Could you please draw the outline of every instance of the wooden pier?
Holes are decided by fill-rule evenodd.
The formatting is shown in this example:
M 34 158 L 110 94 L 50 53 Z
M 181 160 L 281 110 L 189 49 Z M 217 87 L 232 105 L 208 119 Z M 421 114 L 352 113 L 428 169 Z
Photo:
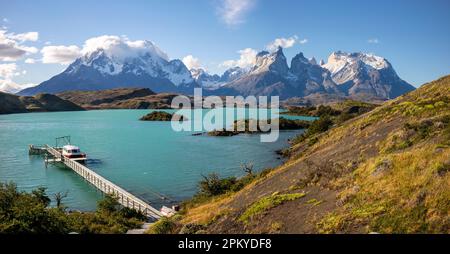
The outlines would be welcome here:
M 63 156 L 61 152 L 57 149 L 48 145 L 40 146 L 36 146 L 30 145 L 29 150 L 30 154 L 45 154 L 54 158 L 51 159 L 47 158 L 45 161 L 60 162 L 70 168 L 98 189 L 104 193 L 113 195 L 117 197 L 120 204 L 126 207 L 140 211 L 149 218 L 156 220 L 163 216 L 161 212 L 154 208 L 152 206 L 113 183 L 96 173 L 92 170 L 76 161 Z

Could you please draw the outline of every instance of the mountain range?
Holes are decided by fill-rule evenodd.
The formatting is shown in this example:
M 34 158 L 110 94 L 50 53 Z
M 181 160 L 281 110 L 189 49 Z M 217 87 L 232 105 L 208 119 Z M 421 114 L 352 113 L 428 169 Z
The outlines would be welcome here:
M 148 41 L 151 47 L 155 49 L 130 57 L 125 57 L 108 53 L 101 49 L 87 53 L 77 59 L 61 73 L 36 86 L 19 91 L 18 95 L 33 95 L 39 93 L 57 93 L 73 90 L 89 91 L 125 87 L 139 87 L 148 88 L 156 92 L 172 92 L 192 94 L 194 87 L 201 87 L 205 89 L 204 94 L 225 95 L 259 96 L 263 95 L 272 96 L 278 95 L 283 99 L 294 97 L 302 97 L 314 94 L 328 94 L 346 97 L 370 97 L 384 100 L 394 98 L 415 88 L 400 78 L 387 59 L 371 54 L 357 53 L 333 52 L 326 63 L 322 61 L 318 63 L 314 58 L 308 59 L 301 53 L 297 54 L 291 61 L 289 65 L 281 47 L 272 52 L 262 51 L 257 54 L 254 65 L 247 68 L 234 67 L 227 70 L 221 75 L 211 74 L 200 68 L 188 70 L 184 63 L 178 59 L 170 60 L 154 45 Z

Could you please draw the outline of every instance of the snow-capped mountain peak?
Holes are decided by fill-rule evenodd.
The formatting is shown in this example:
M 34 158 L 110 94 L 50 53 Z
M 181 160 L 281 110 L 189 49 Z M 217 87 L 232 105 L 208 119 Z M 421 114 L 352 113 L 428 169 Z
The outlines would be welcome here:
M 234 67 L 225 71 L 221 77 L 220 81 L 221 80 L 223 82 L 229 82 L 237 79 L 246 74 L 250 71 L 248 68 Z
M 226 83 L 231 82 L 239 78 L 249 72 L 250 70 L 239 67 L 232 67 L 224 72 L 221 76 L 214 74 L 210 74 L 205 70 L 201 68 L 194 68 L 190 70 L 191 74 L 193 78 L 198 84 L 204 88 L 211 89 L 216 89 L 226 84 Z
M 362 63 L 367 67 L 379 70 L 391 67 L 390 66 L 386 59 L 372 54 L 358 53 L 346 53 L 341 51 L 337 51 L 332 53 L 329 57 L 327 63 L 322 66 L 329 70 L 333 74 L 337 73 L 346 67 L 360 63 Z
M 121 87 L 144 87 L 149 88 L 157 92 L 164 91 L 181 92 L 189 90 L 196 85 L 195 81 L 186 67 L 183 62 L 177 59 L 173 60 L 169 60 L 166 54 L 153 43 L 149 41 L 130 41 L 126 39 L 110 36 L 100 36 L 93 41 L 87 40 L 82 51 L 83 55 L 70 64 L 66 70 L 59 74 L 35 87 L 20 91 L 25 95 L 46 92 L 55 93 L 70 90 L 94 90 Z
M 94 54 L 95 55 L 100 50 L 104 52 L 106 56 L 122 61 L 125 59 L 139 57 L 145 55 L 149 55 L 169 61 L 168 55 L 163 51 L 154 43 L 148 40 L 143 40 L 131 41 L 127 38 L 115 36 L 110 36 L 106 35 L 104 36 L 96 37 L 86 41 L 82 51 L 83 56 L 89 57 Z
M 221 86 L 224 82 L 220 82 L 220 76 L 216 74 L 212 75 L 202 68 L 194 68 L 190 70 L 190 71 L 192 78 L 202 87 L 210 89 L 211 88 L 217 88 Z
M 332 80 L 343 89 L 345 89 L 347 94 L 351 95 L 358 94 L 370 94 L 382 98 L 393 98 L 413 89 L 415 88 L 403 80 L 399 78 L 392 66 L 385 58 L 373 54 L 357 53 L 348 53 L 337 51 L 330 55 L 326 64 L 322 65 L 322 67 L 327 69 L 331 74 Z
M 282 48 L 279 46 L 277 51 L 270 53 L 267 51 L 262 51 L 257 54 L 256 58 L 256 62 L 255 66 L 251 69 L 250 74 L 256 74 L 269 71 L 278 73 L 283 75 L 287 73 L 289 69 L 287 65 L 287 61 L 285 56 L 284 56 Z
M 317 65 L 317 62 L 315 58 L 313 57 L 309 59 L 309 63 L 313 65 Z
M 177 59 L 169 61 L 165 59 L 163 54 L 152 44 L 152 46 L 149 51 L 130 52 L 128 55 L 121 51 L 117 56 L 104 49 L 98 49 L 95 51 L 87 52 L 67 68 L 68 73 L 75 73 L 83 66 L 91 68 L 106 76 L 112 76 L 122 74 L 147 75 L 156 78 L 165 78 L 171 81 L 176 86 L 192 83 L 195 80 L 193 80 L 189 71 L 181 61 Z M 146 43 L 152 43 L 147 41 L 146 41 Z
M 202 75 L 206 73 L 206 71 L 204 69 L 200 68 L 192 68 L 194 69 L 190 69 L 191 76 L 196 80 L 198 80 L 201 76 Z

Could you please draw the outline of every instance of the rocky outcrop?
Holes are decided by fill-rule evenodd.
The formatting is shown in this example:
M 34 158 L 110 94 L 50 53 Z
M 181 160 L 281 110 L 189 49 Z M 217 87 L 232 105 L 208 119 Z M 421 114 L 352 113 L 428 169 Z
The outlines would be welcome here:
M 188 121 L 188 118 L 182 115 L 167 113 L 169 112 L 159 111 L 154 111 L 140 118 L 141 121 Z

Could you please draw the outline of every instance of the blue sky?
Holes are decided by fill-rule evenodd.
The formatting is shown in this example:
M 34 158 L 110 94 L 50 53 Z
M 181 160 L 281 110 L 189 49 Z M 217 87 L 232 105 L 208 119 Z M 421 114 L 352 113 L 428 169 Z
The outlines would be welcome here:
M 4 70 L 0 70 L 0 82 L 11 82 L 17 85 L 37 84 L 60 72 L 67 66 L 67 62 L 43 61 L 43 47 L 55 46 L 81 48 L 87 39 L 104 35 L 125 35 L 131 40 L 151 40 L 173 59 L 192 55 L 191 61 L 213 73 L 220 73 L 228 66 L 224 62 L 228 60 L 239 60 L 241 49 L 263 50 L 276 39 L 284 46 L 288 62 L 297 52 L 304 52 L 305 56 L 326 60 L 333 51 L 364 52 L 373 53 L 387 58 L 393 65 L 400 77 L 416 86 L 449 73 L 450 61 L 450 0 L 410 1 L 405 0 L 383 1 L 357 1 L 349 0 L 337 1 L 277 0 L 210 0 L 82 1 L 20 1 L 0 0 L 0 28 L 3 32 L 3 41 L 7 40 L 25 53 L 19 57 L 2 57 L 0 50 L 0 63 Z M 64 56 L 71 53 L 57 51 Z M 239 63 L 235 61 L 228 61 L 229 65 Z

